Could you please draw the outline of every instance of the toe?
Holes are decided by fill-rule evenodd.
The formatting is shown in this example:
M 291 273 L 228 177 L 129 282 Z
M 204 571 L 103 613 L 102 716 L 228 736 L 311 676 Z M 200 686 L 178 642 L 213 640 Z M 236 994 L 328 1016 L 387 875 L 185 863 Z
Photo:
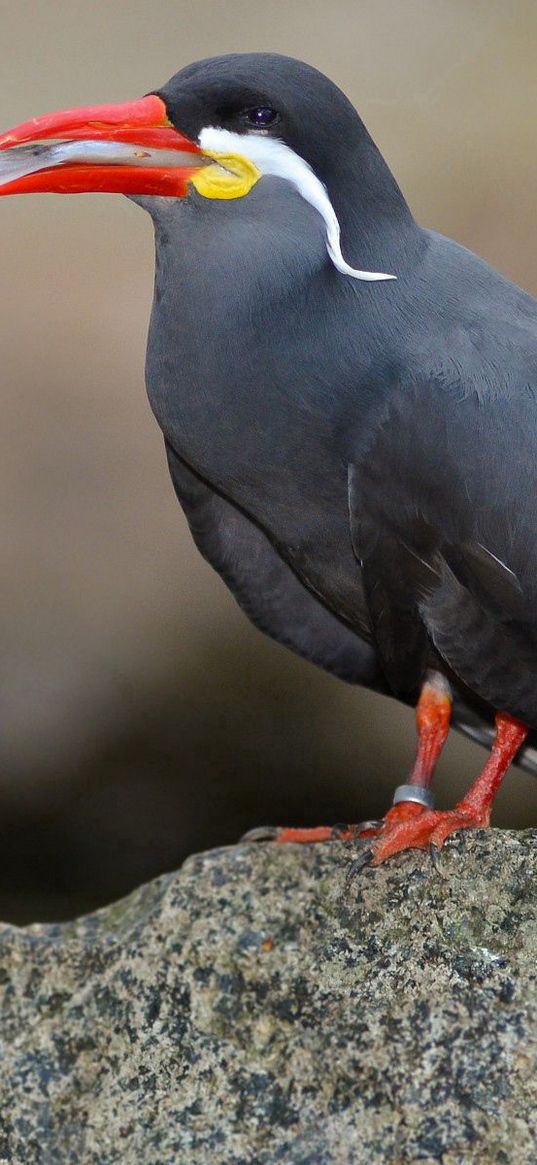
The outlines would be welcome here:
M 482 824 L 476 817 L 466 812 L 455 809 L 455 810 L 440 814 L 440 820 L 433 830 L 430 839 L 430 844 L 438 850 L 442 847 L 446 839 L 453 833 L 462 829 L 477 828 Z
M 413 848 L 425 848 L 430 842 L 431 835 L 437 823 L 439 814 L 434 811 L 430 811 L 422 809 L 421 814 L 413 816 L 410 820 L 394 823 L 386 819 L 385 825 L 373 847 L 373 854 L 372 865 L 378 865 L 394 854 Z
M 309 827 L 305 828 L 269 826 L 258 827 L 249 831 L 240 838 L 241 842 L 274 842 L 278 844 L 315 844 L 330 841 L 355 841 L 363 835 L 368 836 L 369 829 L 379 826 L 381 822 L 371 822 L 367 821 L 356 825 L 341 824 L 330 826 Z
M 450 811 L 425 811 L 413 819 L 405 822 L 392 824 L 386 818 L 386 824 L 373 846 L 373 855 L 372 864 L 377 865 L 393 855 L 408 849 L 434 847 L 437 853 L 447 837 L 458 830 L 481 827 L 487 823 L 476 815 L 458 808 Z
M 281 828 L 274 840 L 280 844 L 294 843 L 303 844 L 314 844 L 329 841 L 352 841 L 359 837 L 361 826 L 349 825 L 336 825 L 332 826 L 323 826 L 308 828 Z

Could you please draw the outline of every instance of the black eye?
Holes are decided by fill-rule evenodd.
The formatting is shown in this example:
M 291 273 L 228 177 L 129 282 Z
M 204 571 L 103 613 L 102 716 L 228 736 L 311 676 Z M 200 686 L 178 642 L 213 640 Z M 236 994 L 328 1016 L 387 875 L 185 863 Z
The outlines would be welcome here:
M 280 116 L 277 111 L 269 107 L 257 107 L 245 110 L 241 116 L 243 123 L 250 127 L 260 129 L 268 129 L 275 125 L 280 120 Z

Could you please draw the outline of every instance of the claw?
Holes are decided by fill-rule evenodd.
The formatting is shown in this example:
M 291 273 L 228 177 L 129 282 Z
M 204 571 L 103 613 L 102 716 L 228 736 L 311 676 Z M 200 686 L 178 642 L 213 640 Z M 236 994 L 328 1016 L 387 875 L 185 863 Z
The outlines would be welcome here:
M 351 891 L 355 877 L 366 867 L 371 864 L 373 856 L 373 849 L 368 846 L 363 848 L 357 857 L 352 861 L 346 874 L 344 884 L 346 893 Z
M 251 829 L 242 835 L 238 844 L 255 842 L 253 843 L 273 841 L 276 840 L 279 832 L 279 827 L 273 826 L 260 826 Z
M 444 869 L 442 868 L 440 858 L 440 849 L 436 844 L 432 843 L 430 847 L 430 857 L 435 873 L 447 880 L 447 875 Z
M 374 819 L 370 820 L 366 820 L 359 823 L 355 826 L 359 838 L 376 837 L 383 823 L 383 819 Z

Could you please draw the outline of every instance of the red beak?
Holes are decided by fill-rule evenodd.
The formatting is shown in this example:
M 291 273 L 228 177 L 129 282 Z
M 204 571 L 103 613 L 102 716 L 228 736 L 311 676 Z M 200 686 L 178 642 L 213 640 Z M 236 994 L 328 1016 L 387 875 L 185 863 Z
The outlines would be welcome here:
M 120 104 L 88 106 L 34 118 L 0 135 L 0 195 L 40 192 L 77 193 L 93 191 L 142 195 L 161 195 L 180 197 L 188 193 L 189 181 L 199 167 L 209 162 L 196 144 L 176 130 L 168 119 L 165 104 L 158 95 L 152 94 L 140 99 Z M 53 140 L 55 144 L 42 145 Z

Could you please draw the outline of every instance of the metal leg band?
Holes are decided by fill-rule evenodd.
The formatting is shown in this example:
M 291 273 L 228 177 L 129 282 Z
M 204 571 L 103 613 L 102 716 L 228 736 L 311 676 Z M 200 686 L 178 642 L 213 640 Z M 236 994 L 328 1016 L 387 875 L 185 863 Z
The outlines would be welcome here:
M 426 808 L 431 810 L 434 806 L 434 798 L 431 788 L 409 784 L 403 784 L 396 788 L 393 798 L 393 805 L 403 802 L 414 802 L 422 805 Z

